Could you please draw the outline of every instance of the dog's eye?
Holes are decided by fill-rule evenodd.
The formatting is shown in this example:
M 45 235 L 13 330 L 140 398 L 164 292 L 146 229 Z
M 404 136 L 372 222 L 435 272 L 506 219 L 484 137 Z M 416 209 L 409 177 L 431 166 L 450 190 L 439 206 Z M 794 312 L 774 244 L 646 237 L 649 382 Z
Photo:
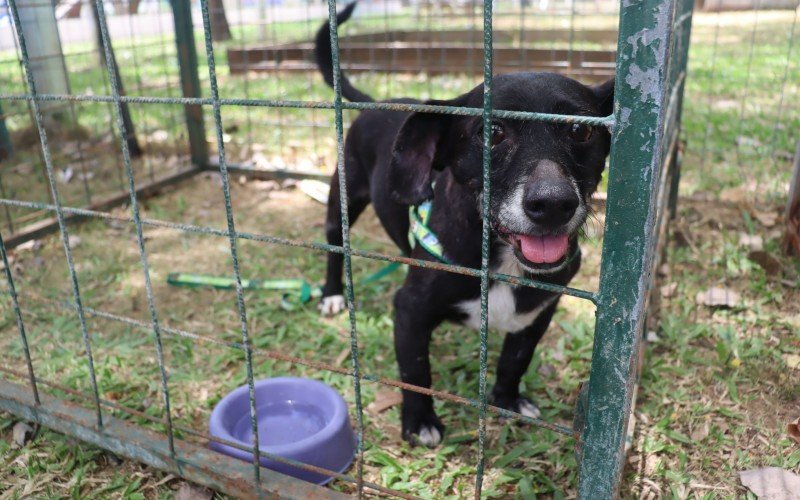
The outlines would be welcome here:
M 587 125 L 574 123 L 569 128 L 569 134 L 572 139 L 579 142 L 584 142 L 588 141 L 591 137 L 593 133 L 593 128 Z
M 491 127 L 491 143 L 492 147 L 493 147 L 501 143 L 505 138 L 505 132 L 502 126 L 497 123 L 493 123 Z

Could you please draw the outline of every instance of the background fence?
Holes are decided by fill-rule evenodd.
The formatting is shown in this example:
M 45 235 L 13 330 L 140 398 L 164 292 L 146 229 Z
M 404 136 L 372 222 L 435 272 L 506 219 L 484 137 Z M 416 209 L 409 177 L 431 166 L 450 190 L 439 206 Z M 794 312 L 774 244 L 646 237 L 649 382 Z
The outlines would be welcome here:
M 23 62 L 21 71 L 3 71 L 1 103 L 16 154 L 2 166 L 3 238 L 14 243 L 60 228 L 63 261 L 53 240 L 21 269 L 3 253 L 10 300 L 2 341 L 9 354 L 8 381 L 29 377 L 33 393 L 5 381 L 1 406 L 29 419 L 225 491 L 247 495 L 258 489 L 305 497 L 309 487 L 204 451 L 207 412 L 226 390 L 258 377 L 289 373 L 318 377 L 347 394 L 361 436 L 358 465 L 335 486 L 348 493 L 371 489 L 402 496 L 427 493 L 404 484 L 443 476 L 391 477 L 382 472 L 394 469 L 388 418 L 361 410 L 384 386 L 397 387 L 386 316 L 372 313 L 385 307 L 392 285 L 353 286 L 353 278 L 374 271 L 383 259 L 428 266 L 432 265 L 395 257 L 386 241 L 357 233 L 340 248 L 307 241 L 322 210 L 296 209 L 302 198 L 243 194 L 246 179 L 320 175 L 341 162 L 336 152 L 349 116 L 358 109 L 382 106 L 328 102 L 330 91 L 308 66 L 308 39 L 334 5 L 226 5 L 233 41 L 212 44 L 208 3 L 198 10 L 176 0 L 174 20 L 164 4 L 146 4 L 147 15 L 98 15 L 104 42 L 101 52 L 86 28 L 94 20 L 59 20 L 69 87 L 66 94 L 47 96 L 35 91 L 22 37 L 5 37 L 4 68 Z M 686 109 L 685 192 L 725 198 L 725 187 L 739 187 L 750 160 L 770 158 L 776 176 L 759 176 L 746 195 L 762 201 L 780 194 L 797 125 L 794 50 L 796 14 L 791 22 L 765 12 L 748 36 L 769 39 L 770 55 L 762 68 L 756 55 L 762 44 L 753 42 L 746 73 L 740 73 L 741 54 L 725 53 L 725 13 L 698 33 L 711 39 L 712 58 L 685 70 L 693 4 L 664 0 L 624 6 L 621 26 L 615 5 L 599 2 L 549 6 L 497 2 L 497 6 L 383 3 L 360 6 L 361 16 L 339 41 L 342 63 L 359 87 L 373 89 L 376 98 L 410 94 L 423 99 L 456 95 L 493 76 L 483 61 L 494 45 L 495 72 L 530 67 L 559 70 L 586 81 L 607 76 L 616 60 L 618 96 L 608 188 L 602 276 L 582 276 L 576 284 L 598 291 L 563 290 L 597 305 L 597 333 L 591 342 L 592 307 L 582 306 L 582 356 L 567 386 L 543 389 L 557 401 L 539 422 L 486 405 L 486 361 L 498 343 L 485 331 L 454 354 L 438 346 L 446 360 L 439 375 L 448 391 L 432 391 L 455 421 L 452 440 L 438 457 L 414 455 L 416 466 L 441 472 L 443 457 L 456 457 L 445 491 L 497 494 L 505 485 L 545 484 L 547 475 L 570 483 L 580 465 L 580 495 L 590 499 L 612 493 L 622 466 L 622 450 L 643 321 L 675 166 L 683 85 L 688 80 L 688 97 L 706 104 Z M 235 298 L 220 292 L 177 293 L 160 282 L 170 269 L 242 276 L 321 275 L 321 253 L 299 252 L 298 247 L 346 254 L 350 318 L 338 323 L 318 319 L 313 310 L 276 314 L 276 303 L 237 288 Z M 504 481 L 505 446 L 519 431 L 497 429 L 485 418 L 487 410 L 545 427 L 537 433 L 545 446 L 561 450 L 543 472 L 525 471 Z M 146 205 L 139 199 L 205 170 L 220 172 Z M 482 269 L 451 268 L 481 280 L 484 300 L 490 281 L 512 279 L 489 274 L 486 245 Z M 70 132 L 48 125 L 46 107 L 58 105 L 77 126 Z M 137 159 L 124 118 L 127 104 L 143 155 Z M 76 218 L 98 219 L 77 239 L 69 234 Z M 8 20 L 19 28 L 23 2 L 11 3 Z M 491 119 L 491 94 L 483 110 L 454 110 Z M 196 57 L 191 39 L 194 27 L 203 26 Z M 581 399 L 576 384 L 590 372 L 592 377 Z M 575 401 L 580 399 L 577 429 L 569 425 Z M 446 63 L 457 57 L 464 69 L 455 76 Z M 571 118 L 517 115 L 521 118 L 567 121 Z M 601 243 L 595 238 L 585 243 L 598 255 Z M 494 39 L 475 32 L 495 26 Z M 737 157 L 732 167 L 729 141 L 733 138 Z M 200 110 L 212 132 L 205 137 Z M 109 209 L 127 202 L 131 211 Z M 486 425 L 500 437 L 487 439 Z M 523 279 L 524 286 L 548 286 Z M 745 82 L 738 87 L 727 71 Z M 570 454 L 577 442 L 578 461 Z M 365 231 L 376 233 L 374 220 Z
M 719 12 L 706 16 L 701 24 L 695 26 L 687 92 L 692 104 L 684 115 L 687 163 L 686 175 L 682 187 L 684 193 L 713 200 L 741 200 L 740 193 L 754 203 L 764 205 L 782 200 L 786 193 L 800 125 L 797 98 L 800 67 L 797 63 L 797 10 L 760 10 L 756 4 L 756 9 L 743 12 Z

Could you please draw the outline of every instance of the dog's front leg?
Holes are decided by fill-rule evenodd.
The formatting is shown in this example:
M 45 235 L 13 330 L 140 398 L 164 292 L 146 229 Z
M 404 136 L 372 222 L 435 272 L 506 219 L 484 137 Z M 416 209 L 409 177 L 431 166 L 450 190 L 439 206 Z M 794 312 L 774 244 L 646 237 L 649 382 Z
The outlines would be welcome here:
M 540 409 L 527 397 L 520 395 L 519 389 L 521 378 L 526 372 L 532 359 L 536 346 L 546 331 L 550 323 L 557 306 L 558 300 L 555 300 L 541 312 L 531 325 L 520 331 L 506 334 L 498 364 L 497 380 L 492 392 L 492 403 L 496 406 L 519 413 L 529 417 L 536 418 L 540 417 Z
M 431 312 L 424 299 L 424 294 L 419 294 L 405 286 L 397 292 L 395 299 L 395 317 L 394 338 L 396 355 L 400 371 L 401 380 L 406 383 L 430 389 L 432 383 L 429 355 L 429 347 L 432 331 L 439 322 Z M 445 428 L 434 411 L 432 397 L 413 391 L 403 389 L 402 420 L 402 436 L 407 442 L 433 447 L 439 444 L 443 436 Z

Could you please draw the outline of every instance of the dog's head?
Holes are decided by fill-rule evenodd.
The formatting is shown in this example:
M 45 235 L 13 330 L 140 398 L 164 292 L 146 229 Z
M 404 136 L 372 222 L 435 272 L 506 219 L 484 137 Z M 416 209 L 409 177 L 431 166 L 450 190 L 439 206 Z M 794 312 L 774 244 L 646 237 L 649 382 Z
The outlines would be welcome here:
M 491 220 L 494 233 L 513 248 L 515 256 L 528 272 L 545 273 L 560 269 L 566 262 L 570 239 L 586 221 L 588 201 L 600 181 L 610 146 L 610 135 L 605 127 L 496 118 L 492 121 Z M 396 137 L 389 174 L 393 197 L 400 203 L 418 204 L 432 196 L 432 170 L 450 169 L 455 180 L 473 192 L 480 204 L 483 191 L 482 169 L 483 117 L 422 113 L 414 113 L 409 116 Z M 588 87 L 561 75 L 542 73 L 517 73 L 495 77 L 493 87 L 493 109 L 587 116 L 607 116 L 613 112 L 613 80 L 595 87 Z M 483 106 L 483 84 L 468 93 L 448 101 L 429 101 L 430 104 L 479 108 Z

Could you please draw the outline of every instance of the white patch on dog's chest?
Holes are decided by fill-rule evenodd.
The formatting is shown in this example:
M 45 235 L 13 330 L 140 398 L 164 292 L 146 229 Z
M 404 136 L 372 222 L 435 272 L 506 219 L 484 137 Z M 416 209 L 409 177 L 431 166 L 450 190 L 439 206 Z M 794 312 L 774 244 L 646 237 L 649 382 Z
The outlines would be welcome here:
M 490 288 L 488 300 L 489 327 L 505 332 L 517 332 L 529 326 L 545 308 L 552 304 L 559 296 L 555 296 L 542 302 L 539 306 L 528 312 L 520 313 L 516 312 L 516 300 L 511 286 L 505 283 L 494 282 Z M 480 298 L 461 302 L 456 306 L 468 317 L 462 322 L 466 325 L 479 330 L 481 325 L 480 317 L 481 307 Z M 513 276 L 522 276 L 522 272 L 510 248 L 504 247 L 500 265 L 493 271 Z

